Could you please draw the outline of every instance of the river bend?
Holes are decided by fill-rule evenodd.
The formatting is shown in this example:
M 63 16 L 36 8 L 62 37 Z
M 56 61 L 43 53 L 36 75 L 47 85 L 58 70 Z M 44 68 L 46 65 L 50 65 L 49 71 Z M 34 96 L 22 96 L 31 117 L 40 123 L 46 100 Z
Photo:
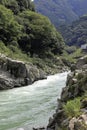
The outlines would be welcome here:
M 34 127 L 37 127 L 46 126 L 48 122 L 49 117 L 54 113 L 57 106 L 57 98 L 59 98 L 63 87 L 65 87 L 66 78 L 67 76 L 67 72 L 59 74 L 57 74 L 50 76 L 49 75 L 47 79 L 38 81 L 33 84 L 26 87 L 17 88 L 0 92 L 0 130 L 18 130 L 18 128 L 24 128 L 24 130 L 31 130 L 33 126 Z

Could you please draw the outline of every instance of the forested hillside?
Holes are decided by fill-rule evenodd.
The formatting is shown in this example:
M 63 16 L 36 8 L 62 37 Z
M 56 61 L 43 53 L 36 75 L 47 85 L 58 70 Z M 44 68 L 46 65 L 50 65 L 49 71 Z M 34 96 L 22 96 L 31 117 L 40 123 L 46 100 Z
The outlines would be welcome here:
M 35 12 L 34 5 L 32 1 L 30 0 L 1 0 L 0 3 L 0 53 L 4 53 L 7 56 L 12 58 L 17 59 L 35 62 L 38 64 L 42 63 L 41 62 L 41 59 L 46 58 L 53 57 L 58 54 L 61 54 L 64 46 L 63 38 L 62 37 L 57 31 L 48 18 L 42 15 Z M 44 64 L 43 62 L 42 65 Z M 44 63 L 44 60 L 43 61 Z M 48 60 L 47 61 L 48 63 Z
M 79 16 L 80 16 L 87 13 L 87 0 L 35 0 L 36 10 L 41 13 L 49 17 L 52 22 L 57 27 L 62 24 L 69 23 L 70 23 L 75 20 L 79 18 Z
M 64 26 L 60 26 L 60 30 L 64 38 L 66 43 L 71 46 L 71 45 L 80 46 L 84 44 L 87 44 L 87 15 L 83 15 L 85 16 L 80 17 L 80 19 L 74 22 L 69 26 L 65 25 Z

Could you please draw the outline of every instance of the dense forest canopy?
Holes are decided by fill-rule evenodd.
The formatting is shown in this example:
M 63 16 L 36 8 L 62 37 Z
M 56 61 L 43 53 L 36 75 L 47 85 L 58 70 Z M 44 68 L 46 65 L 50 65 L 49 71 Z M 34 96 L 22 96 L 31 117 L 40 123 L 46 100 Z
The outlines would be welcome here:
M 67 26 L 67 25 L 60 26 L 60 30 L 65 40 L 66 44 L 71 45 L 69 46 L 73 45 L 80 46 L 84 44 L 87 44 L 87 15 L 83 15 L 83 16 L 79 18 L 79 20 L 74 21 L 71 25 Z
M 20 11 L 23 11 L 27 9 L 34 11 L 34 5 L 32 1 L 30 0 L 1 0 L 0 3 L 0 4 L 4 4 L 3 5 L 10 9 L 16 14 Z
M 8 49 L 12 45 L 14 49 L 15 45 L 16 47 L 22 49 L 20 50 L 27 54 L 30 54 L 30 56 L 33 56 L 33 54 L 37 54 L 40 58 L 42 54 L 43 55 L 45 56 L 47 52 L 55 54 L 61 54 L 64 47 L 64 44 L 62 36 L 59 34 L 48 18 L 42 15 L 35 12 L 34 6 L 32 1 L 30 0 L 1 0 L 0 3 L 0 39 Z
M 53 24 L 57 27 L 62 24 L 63 24 L 67 23 L 66 24 L 70 23 L 75 20 L 79 18 L 79 16 L 80 16 L 87 13 L 87 0 L 34 0 L 36 8 L 36 10 L 42 14 L 44 14 L 44 15 L 49 17 Z

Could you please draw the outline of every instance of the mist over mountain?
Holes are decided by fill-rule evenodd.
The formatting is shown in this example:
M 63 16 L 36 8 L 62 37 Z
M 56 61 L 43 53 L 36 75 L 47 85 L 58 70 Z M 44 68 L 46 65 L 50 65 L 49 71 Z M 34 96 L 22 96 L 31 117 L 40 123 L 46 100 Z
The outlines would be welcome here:
M 75 20 L 79 18 L 79 16 L 80 16 L 87 13 L 87 0 L 34 0 L 35 6 L 36 6 L 36 10 L 40 13 L 45 15 L 49 17 L 52 22 L 57 27 L 62 24 L 63 24 L 67 23 L 66 24 L 70 23 Z

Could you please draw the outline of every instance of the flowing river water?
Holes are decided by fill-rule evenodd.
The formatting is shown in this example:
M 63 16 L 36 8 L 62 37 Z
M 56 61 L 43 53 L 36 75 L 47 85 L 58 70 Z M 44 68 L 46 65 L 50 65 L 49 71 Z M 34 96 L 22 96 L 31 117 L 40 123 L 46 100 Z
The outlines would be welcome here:
M 55 112 L 57 105 L 57 98 L 59 98 L 63 87 L 65 87 L 65 84 L 67 76 L 67 72 L 64 72 L 64 73 L 53 75 L 48 77 L 47 79 L 38 81 L 33 84 L 26 87 L 17 88 L 0 92 L 0 130 L 19 130 L 19 128 L 23 128 L 25 130 L 31 130 L 33 126 L 34 127 L 39 127 L 46 126 L 48 122 L 50 116 Z

